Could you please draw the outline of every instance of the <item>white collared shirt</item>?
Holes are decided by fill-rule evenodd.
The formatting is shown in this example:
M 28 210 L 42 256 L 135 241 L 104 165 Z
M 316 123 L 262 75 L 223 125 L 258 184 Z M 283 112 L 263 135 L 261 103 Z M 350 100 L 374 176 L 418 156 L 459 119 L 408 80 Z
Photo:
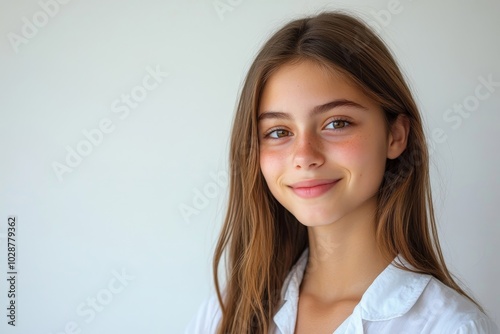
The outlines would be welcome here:
M 391 333 L 404 334 L 421 333 L 444 334 L 486 333 L 500 334 L 497 326 L 469 300 L 430 275 L 419 274 L 400 269 L 391 263 L 373 282 L 365 292 L 349 317 L 335 330 L 333 334 Z M 270 333 L 277 334 L 294 334 L 298 308 L 299 290 L 308 259 L 307 249 L 301 256 L 286 278 L 282 291 L 282 303 L 275 315 Z M 216 297 L 212 296 L 200 309 L 198 313 L 186 330 L 185 334 L 209 334 L 216 333 L 216 328 L 221 317 L 219 305 Z M 398 257 L 394 260 L 406 264 L 405 260 Z

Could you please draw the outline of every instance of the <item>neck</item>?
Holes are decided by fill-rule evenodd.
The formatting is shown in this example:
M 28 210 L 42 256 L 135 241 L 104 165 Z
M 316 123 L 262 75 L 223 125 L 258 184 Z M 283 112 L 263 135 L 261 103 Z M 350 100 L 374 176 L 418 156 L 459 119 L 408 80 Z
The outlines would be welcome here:
M 309 245 L 309 259 L 301 289 L 304 292 L 325 301 L 342 299 L 346 298 L 353 299 L 359 299 L 373 281 L 387 266 L 390 262 L 382 254 L 377 246 L 375 234 L 375 220 L 376 198 L 372 198 L 356 211 L 328 225 L 308 227 Z

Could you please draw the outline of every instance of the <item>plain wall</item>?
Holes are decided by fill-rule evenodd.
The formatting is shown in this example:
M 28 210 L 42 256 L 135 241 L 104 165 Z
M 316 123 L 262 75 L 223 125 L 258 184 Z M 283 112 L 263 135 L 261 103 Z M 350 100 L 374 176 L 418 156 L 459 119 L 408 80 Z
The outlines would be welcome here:
M 86 333 L 181 333 L 201 302 L 212 292 L 211 255 L 224 214 L 229 130 L 243 77 L 258 49 L 270 34 L 288 20 L 324 9 L 348 9 L 377 26 L 405 72 L 423 114 L 432 149 L 432 180 L 441 240 L 448 266 L 478 299 L 496 322 L 500 323 L 500 278 L 498 209 L 500 202 L 499 160 L 500 88 L 499 1 L 310 1 L 243 1 L 239 0 L 157 1 L 73 1 L 55 6 L 54 0 L 0 2 L 0 85 L 0 278 L 0 333 L 71 333 L 75 327 Z M 8 215 L 17 215 L 17 327 L 7 326 L 7 221 Z M 84 152 L 80 160 L 67 152 Z M 149 72 L 156 72 L 157 81 L 148 78 Z M 108 131 L 100 139 L 95 129 Z M 496 82 L 487 89 L 483 80 Z M 94 135 L 92 144 L 83 133 Z M 462 114 L 455 111 L 465 104 Z M 476 99 L 478 85 L 482 96 Z

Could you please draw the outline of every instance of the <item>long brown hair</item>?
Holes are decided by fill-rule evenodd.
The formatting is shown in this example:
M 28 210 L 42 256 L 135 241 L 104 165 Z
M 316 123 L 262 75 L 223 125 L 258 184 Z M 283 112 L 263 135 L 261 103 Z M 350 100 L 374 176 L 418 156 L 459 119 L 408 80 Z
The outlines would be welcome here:
M 215 285 L 222 313 L 217 333 L 267 333 L 277 306 L 285 277 L 308 243 L 306 228 L 273 197 L 268 188 L 259 167 L 259 145 L 257 131 L 257 115 L 261 94 L 268 79 L 280 66 L 294 61 L 309 60 L 344 74 L 383 108 L 388 127 L 401 114 L 409 119 L 410 128 L 406 150 L 395 160 L 387 160 L 385 173 L 378 195 L 376 235 L 379 247 L 389 260 L 399 253 L 413 266 L 413 271 L 430 275 L 472 300 L 456 283 L 446 267 L 437 235 L 429 176 L 429 157 L 420 114 L 407 84 L 388 48 L 363 22 L 347 14 L 339 12 L 323 12 L 318 15 L 295 20 L 287 24 L 273 35 L 260 50 L 245 79 L 233 124 L 230 148 L 230 178 L 228 210 L 215 251 L 213 266 Z M 222 292 L 218 270 L 224 254 L 226 254 L 226 281 Z

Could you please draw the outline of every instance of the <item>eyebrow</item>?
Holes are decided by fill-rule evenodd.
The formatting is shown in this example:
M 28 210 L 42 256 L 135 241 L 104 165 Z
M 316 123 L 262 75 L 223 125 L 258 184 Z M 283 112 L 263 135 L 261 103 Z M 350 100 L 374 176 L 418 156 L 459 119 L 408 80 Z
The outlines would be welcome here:
M 345 99 L 338 99 L 321 105 L 315 106 L 310 112 L 310 116 L 314 116 L 325 112 L 338 107 L 344 106 L 351 107 L 364 110 L 367 110 L 367 108 L 353 101 Z M 258 116 L 258 121 L 266 119 L 287 119 L 285 120 L 291 119 L 290 114 L 284 112 L 274 111 L 265 111 Z

